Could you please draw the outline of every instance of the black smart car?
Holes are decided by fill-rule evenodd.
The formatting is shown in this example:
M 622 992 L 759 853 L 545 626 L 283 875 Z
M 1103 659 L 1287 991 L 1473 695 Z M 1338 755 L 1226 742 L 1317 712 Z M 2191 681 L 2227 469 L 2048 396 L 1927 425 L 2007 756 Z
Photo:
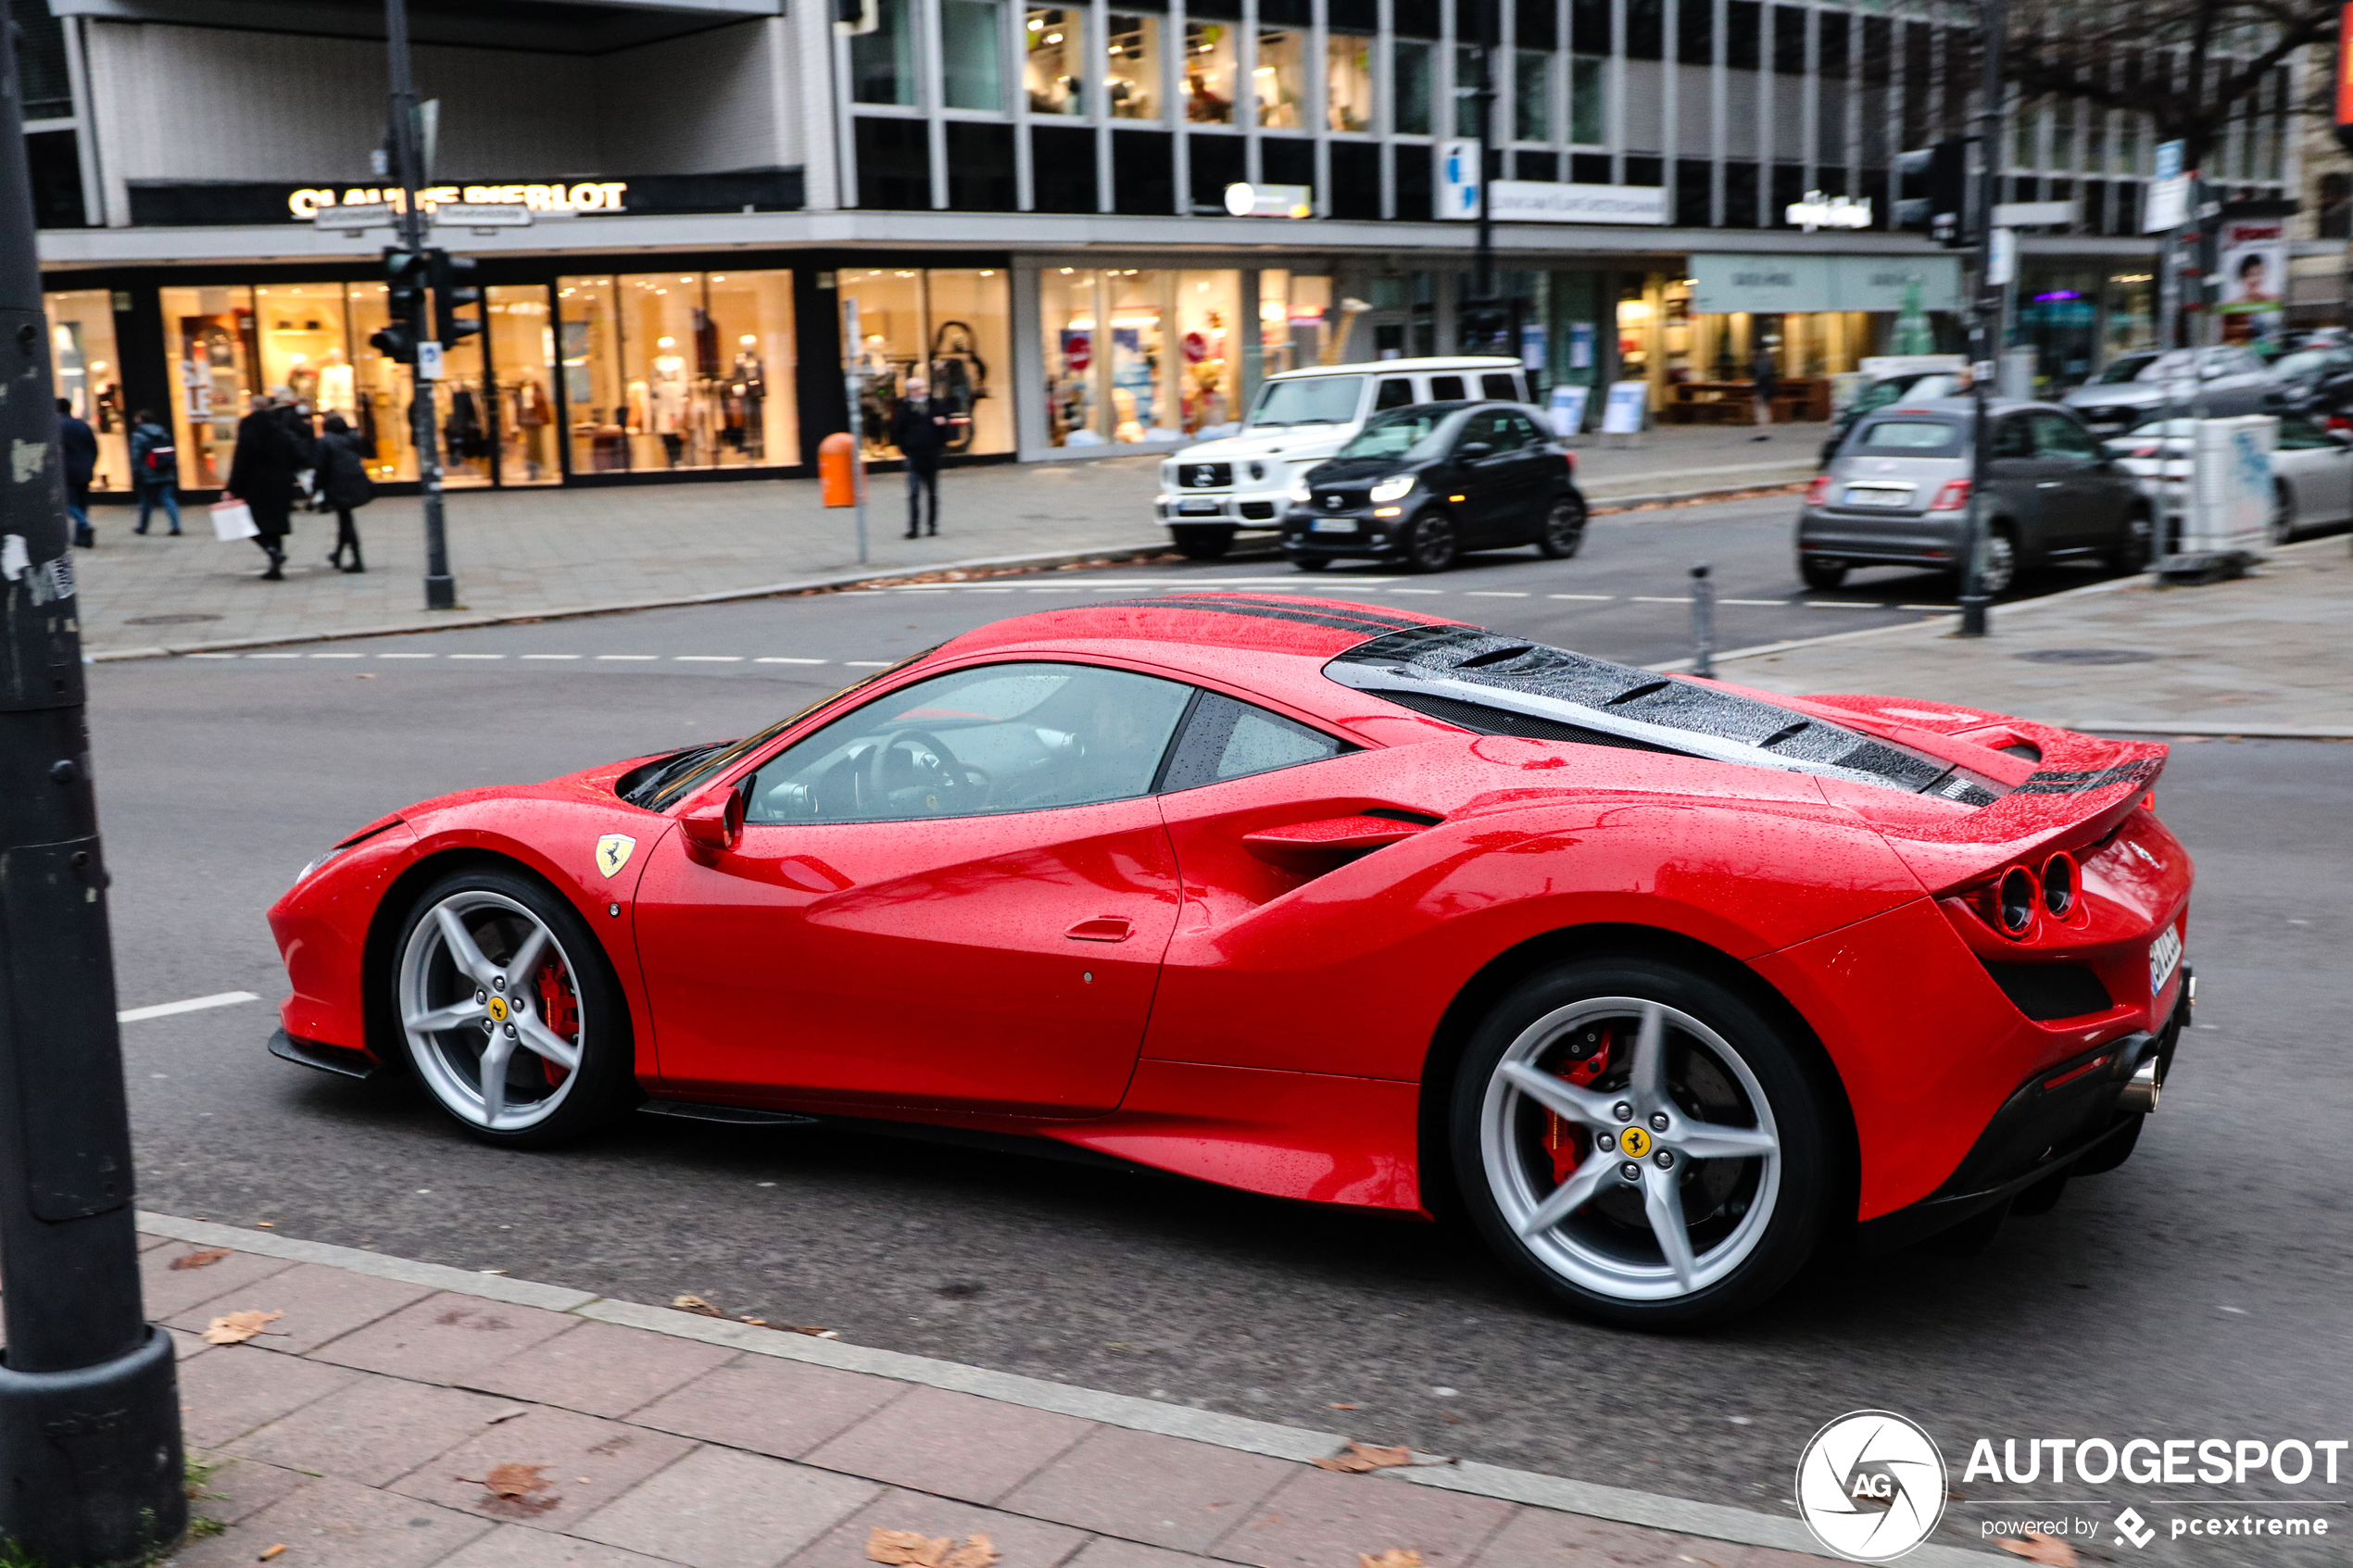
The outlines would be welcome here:
M 1345 557 L 1394 560 L 1420 573 L 1446 570 L 1466 551 L 1533 545 L 1548 558 L 1572 558 L 1582 543 L 1588 508 L 1574 483 L 1574 458 L 1543 429 L 1536 410 L 1512 403 L 1437 401 L 1377 413 L 1333 458 L 1307 470 L 1291 492 L 1282 524 L 1281 549 L 1302 570 L 1318 571 Z

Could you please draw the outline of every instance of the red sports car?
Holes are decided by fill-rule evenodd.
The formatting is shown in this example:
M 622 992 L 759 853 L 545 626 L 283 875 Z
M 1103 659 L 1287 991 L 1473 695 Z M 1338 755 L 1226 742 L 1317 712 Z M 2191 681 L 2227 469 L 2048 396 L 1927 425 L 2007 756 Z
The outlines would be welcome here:
M 745 739 L 418 804 L 367 826 L 308 869 L 270 916 L 293 984 L 275 1052 L 340 1073 L 404 1066 L 474 1136 L 522 1148 L 580 1136 L 631 1108 L 730 1121 L 834 1116 L 912 1122 L 1062 1144 L 1270 1195 L 1427 1214 L 1460 1205 L 1504 1257 L 1574 1309 L 1620 1323 L 1689 1325 L 1753 1307 L 1831 1241 L 1896 1241 L 2050 1206 L 2070 1176 L 2118 1166 L 2136 1141 L 2189 1010 L 2183 941 L 2193 869 L 2152 809 L 2164 746 L 2109 741 L 1965 709 L 1876 696 L 1787 697 L 1629 668 L 1457 622 L 1363 605 L 1270 595 L 1176 592 L 1012 619 L 963 635 Z

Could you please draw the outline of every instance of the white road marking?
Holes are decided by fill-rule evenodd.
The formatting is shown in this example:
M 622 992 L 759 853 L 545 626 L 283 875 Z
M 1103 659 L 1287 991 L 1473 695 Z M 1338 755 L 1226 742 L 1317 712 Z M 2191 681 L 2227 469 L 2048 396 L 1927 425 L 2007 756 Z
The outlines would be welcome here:
M 869 660 L 844 660 L 844 665 L 848 667 L 886 668 L 893 661 Z
M 118 1023 L 124 1023 L 258 1000 L 258 995 L 247 991 L 233 991 L 119 1011 Z
M 1775 599 L 1755 599 L 1724 598 L 1715 601 L 1722 605 L 1768 607 L 1778 608 L 1786 606 L 1789 601 Z
M 752 661 L 767 664 L 821 665 L 831 661 L 824 659 L 778 656 L 760 657 Z
M 1632 596 L 1631 602 L 1639 602 L 1678 604 L 1687 604 L 1692 602 L 1691 596 Z
M 1390 591 L 1403 595 L 1418 595 L 1425 596 L 1442 595 L 1447 591 L 1439 589 L 1399 587 Z
M 685 662 L 743 662 L 743 656 L 673 656 L 673 661 Z
M 1955 607 L 1947 605 L 1921 604 L 1902 604 L 1893 608 L 1904 610 L 1921 611 L 1931 611 L 1944 613 L 1957 613 Z
M 239 654 L 232 652 L 201 652 L 186 656 L 196 659 L 227 659 L 240 658 Z
M 384 659 L 428 659 L 438 656 L 429 652 L 386 652 L 375 654 L 376 658 Z
M 1076 587 L 1031 587 L 1023 591 L 1034 594 L 1073 594 L 1086 591 Z
M 357 652 L 312 652 L 306 657 L 316 659 L 353 659 L 364 658 L 364 654 Z
M 1617 596 L 1613 595 L 1583 594 L 1554 594 L 1546 596 L 1549 599 L 1596 602 L 1613 602 Z
M 555 660 L 565 661 L 581 659 L 582 656 L 577 654 L 560 653 L 534 653 L 520 656 L 522 659 L 533 660 Z
M 1532 596 L 1528 592 L 1522 591 L 1466 591 L 1466 596 L 1529 597 Z
M 596 656 L 599 661 L 648 661 L 655 659 L 659 656 L 648 654 L 610 654 Z
M 1881 604 L 1870 602 L 1843 601 L 1804 601 L 1805 608 L 1824 608 L 1870 609 L 1880 609 L 1889 608 Z
M 451 653 L 446 657 L 453 660 L 497 660 L 505 659 L 507 655 L 497 653 Z
M 301 653 L 283 652 L 281 653 L 250 653 L 244 657 L 254 659 L 293 659 L 304 657 Z

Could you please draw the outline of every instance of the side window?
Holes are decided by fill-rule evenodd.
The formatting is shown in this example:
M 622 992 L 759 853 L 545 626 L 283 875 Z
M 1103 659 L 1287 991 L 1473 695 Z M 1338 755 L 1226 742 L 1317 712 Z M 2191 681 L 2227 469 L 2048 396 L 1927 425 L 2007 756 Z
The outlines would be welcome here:
M 2086 432 L 2064 416 L 2049 413 L 2039 413 L 2032 416 L 2038 455 L 2062 458 L 2096 458 L 2102 456 L 2100 449 Z
M 1170 760 L 1160 788 L 1164 792 L 1186 789 L 1329 759 L 1350 748 L 1325 734 L 1220 694 L 1203 693 Z
M 1992 456 L 1996 459 L 2031 458 L 2035 454 L 2028 420 L 2020 416 L 2001 420 L 1995 431 Z
M 986 666 L 942 675 L 880 696 L 797 743 L 759 769 L 747 792 L 746 822 L 759 824 L 904 821 L 1000 813 L 1106 802 L 1149 795 L 1192 690 L 1178 683 L 1093 666 L 1036 662 Z
M 1504 416 L 1504 428 L 1508 433 L 1508 444 L 1521 448 L 1540 448 L 1547 445 L 1546 439 L 1532 421 L 1524 415 L 1512 411 Z
M 1509 372 L 1483 372 L 1480 378 L 1481 395 L 1486 397 L 1504 401 L 1519 401 L 1521 396 L 1516 376 Z
M 1415 401 L 1411 381 L 1403 378 L 1389 378 L 1379 382 L 1374 406 L 1375 412 L 1411 406 Z
M 1505 410 L 1483 409 L 1474 413 L 1466 420 L 1457 439 L 1457 448 L 1473 442 L 1487 443 L 1499 453 L 1512 449 L 1517 445 L 1508 422 L 1511 415 Z
M 2280 418 L 2276 445 L 2279 450 L 2305 450 L 2328 448 L 2337 445 L 2322 427 L 2303 416 L 2290 415 Z
M 1429 400 L 1434 401 L 1461 401 L 1466 396 L 1465 379 L 1458 375 L 1433 375 L 1429 381 Z

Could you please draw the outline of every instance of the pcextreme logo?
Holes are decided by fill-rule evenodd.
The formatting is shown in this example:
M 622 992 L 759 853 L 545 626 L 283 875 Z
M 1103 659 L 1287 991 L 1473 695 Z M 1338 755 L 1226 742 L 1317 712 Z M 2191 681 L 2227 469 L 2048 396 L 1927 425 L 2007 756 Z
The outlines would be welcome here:
M 1887 1562 L 1915 1549 L 1935 1529 L 1944 1511 L 1948 1475 L 1939 1449 L 1924 1428 L 1901 1416 L 1883 1411 L 1860 1411 L 1837 1418 L 1818 1431 L 1804 1449 L 1796 1474 L 1796 1500 L 1804 1521 L 1821 1544 L 1841 1556 L 1867 1562 Z

